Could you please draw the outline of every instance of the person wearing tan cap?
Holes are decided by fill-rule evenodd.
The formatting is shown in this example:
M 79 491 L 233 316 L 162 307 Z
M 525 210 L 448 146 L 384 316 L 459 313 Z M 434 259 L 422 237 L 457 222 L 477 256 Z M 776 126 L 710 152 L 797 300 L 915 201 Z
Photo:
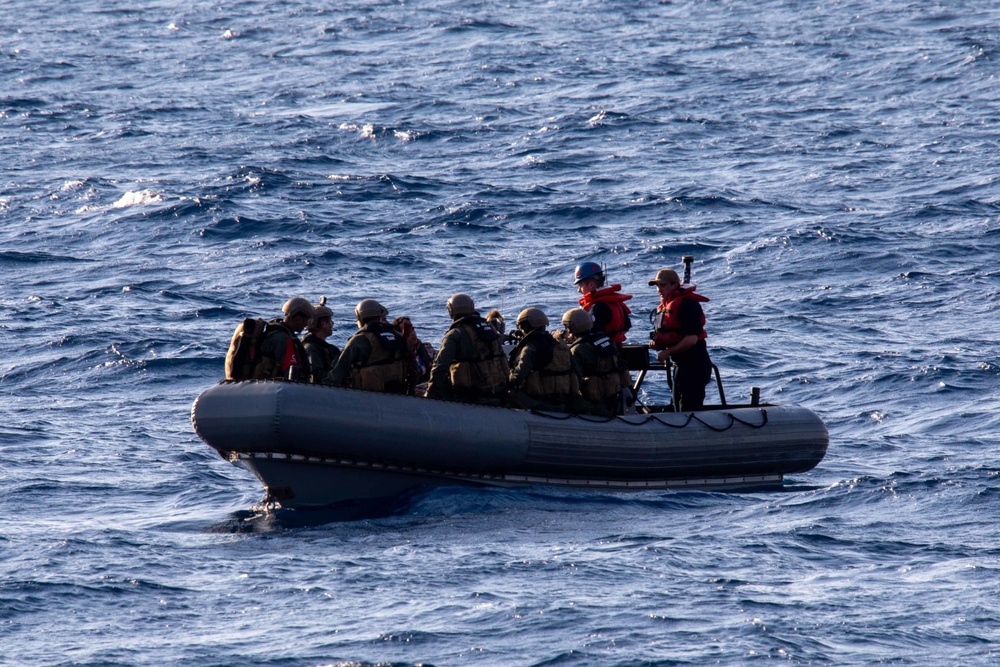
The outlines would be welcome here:
M 307 325 L 315 310 L 308 300 L 301 297 L 294 297 L 286 302 L 282 308 L 284 315 L 283 319 L 268 322 L 261 348 L 261 360 L 254 373 L 254 379 L 286 378 L 308 380 L 310 373 L 308 356 L 297 334 Z
M 696 293 L 693 286 L 682 286 L 678 274 L 670 268 L 660 269 L 648 284 L 656 287 L 661 301 L 655 312 L 653 337 L 648 346 L 658 351 L 657 360 L 664 362 L 670 359 L 677 367 L 674 383 L 675 401 L 681 411 L 701 410 L 704 404 L 705 388 L 711 379 L 712 365 L 706 346 L 705 316 L 701 304 L 710 300 Z

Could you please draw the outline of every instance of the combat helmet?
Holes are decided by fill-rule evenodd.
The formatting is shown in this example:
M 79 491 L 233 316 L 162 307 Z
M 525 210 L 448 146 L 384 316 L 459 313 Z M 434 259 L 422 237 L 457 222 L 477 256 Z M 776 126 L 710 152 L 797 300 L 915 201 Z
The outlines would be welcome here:
M 446 306 L 449 314 L 453 320 L 463 316 L 474 314 L 476 312 L 472 297 L 464 293 L 458 293 L 451 296 L 447 302 Z
M 548 319 L 544 312 L 538 308 L 532 307 L 525 309 L 519 314 L 516 322 L 517 328 L 525 332 L 540 328 L 547 327 L 549 323 Z
M 598 264 L 594 262 L 585 262 L 578 265 L 575 270 L 575 274 L 574 284 L 578 285 L 582 281 L 589 278 L 597 278 L 599 283 L 603 284 L 605 277 L 604 269 Z
M 380 318 L 388 314 L 388 311 L 377 301 L 373 299 L 365 299 L 358 303 L 355 309 L 355 315 L 359 328 L 363 327 L 367 320 Z
M 301 297 L 293 297 L 283 305 L 282 310 L 286 317 L 292 317 L 299 314 L 311 317 L 313 313 L 313 307 L 309 301 Z
M 566 312 L 562 318 L 562 326 L 571 333 L 577 336 L 581 336 L 591 331 L 593 327 L 593 318 L 587 311 L 581 308 L 575 308 Z
M 327 297 L 322 295 L 318 306 L 314 307 L 312 316 L 307 324 L 306 329 L 310 331 L 313 331 L 319 327 L 319 321 L 323 318 L 328 318 L 333 319 L 333 313 L 331 309 L 325 305 L 327 301 Z

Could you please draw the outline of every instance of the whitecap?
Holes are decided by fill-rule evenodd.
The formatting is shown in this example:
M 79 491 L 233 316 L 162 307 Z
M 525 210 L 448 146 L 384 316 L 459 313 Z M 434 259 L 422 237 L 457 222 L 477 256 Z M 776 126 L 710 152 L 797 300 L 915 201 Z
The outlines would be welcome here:
M 134 192 L 132 191 L 127 192 L 113 204 L 113 208 L 125 208 L 153 203 L 161 202 L 163 200 L 158 193 L 148 189 Z
M 595 126 L 601 123 L 607 119 L 608 115 L 605 109 L 600 111 L 600 112 L 592 117 L 587 121 L 590 126 Z

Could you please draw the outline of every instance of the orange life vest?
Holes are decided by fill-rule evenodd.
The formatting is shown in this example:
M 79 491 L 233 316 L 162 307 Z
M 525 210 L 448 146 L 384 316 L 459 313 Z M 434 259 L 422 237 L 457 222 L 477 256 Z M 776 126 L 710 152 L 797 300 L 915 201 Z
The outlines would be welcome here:
M 667 302 L 662 302 L 656 310 L 654 347 L 661 350 L 672 346 L 679 342 L 685 337 L 681 330 L 680 313 L 680 307 L 683 300 L 688 299 L 698 302 L 709 302 L 708 298 L 694 292 L 694 288 L 679 289 L 677 294 Z M 701 330 L 697 337 L 701 340 L 708 338 L 705 330 L 706 318 L 702 310 L 701 319 Z
M 610 339 L 619 346 L 626 340 L 626 332 L 631 328 L 631 322 L 628 316 L 631 312 L 624 302 L 632 299 L 632 295 L 620 293 L 622 287 L 619 283 L 585 294 L 579 301 L 580 306 L 589 312 L 595 303 L 604 303 L 610 307 L 612 317 L 602 333 L 608 335 Z

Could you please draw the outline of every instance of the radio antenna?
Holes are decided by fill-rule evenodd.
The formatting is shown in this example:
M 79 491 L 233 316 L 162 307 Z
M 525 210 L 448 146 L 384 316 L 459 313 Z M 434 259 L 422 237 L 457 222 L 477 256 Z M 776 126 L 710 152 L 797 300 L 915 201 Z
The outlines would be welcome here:
M 501 314 L 505 312 L 505 297 L 506 279 L 507 253 L 507 249 L 505 248 L 502 255 L 502 272 L 501 295 L 501 303 L 500 310 Z

